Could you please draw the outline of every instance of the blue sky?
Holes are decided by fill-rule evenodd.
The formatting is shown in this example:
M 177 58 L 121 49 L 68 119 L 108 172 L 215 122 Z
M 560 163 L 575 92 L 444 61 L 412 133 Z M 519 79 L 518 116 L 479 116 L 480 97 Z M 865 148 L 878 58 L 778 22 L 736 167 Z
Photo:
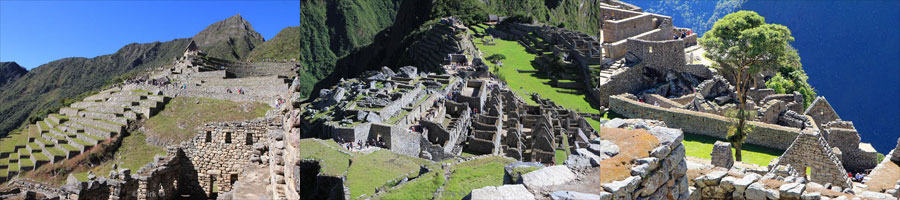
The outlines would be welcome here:
M 267 40 L 272 38 L 281 30 L 286 27 L 299 25 L 299 0 L 275 1 L 82 1 L 14 1 L 0 0 L 0 61 L 14 61 L 26 68 L 30 69 L 57 59 L 69 57 L 93 57 L 113 53 L 130 42 L 145 43 L 191 37 L 211 24 L 239 13 L 246 20 Z

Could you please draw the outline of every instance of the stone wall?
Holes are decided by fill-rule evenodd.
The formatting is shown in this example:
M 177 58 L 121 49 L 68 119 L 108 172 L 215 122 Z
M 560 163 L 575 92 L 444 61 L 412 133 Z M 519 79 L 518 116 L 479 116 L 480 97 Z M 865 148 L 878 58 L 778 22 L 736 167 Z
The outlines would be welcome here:
M 268 128 L 280 127 L 280 119 L 257 119 L 248 121 L 234 122 L 224 122 L 208 123 L 199 134 L 192 139 L 181 144 L 186 154 L 197 173 L 198 181 L 206 193 L 211 193 L 213 185 L 217 187 L 220 194 L 231 190 L 231 186 L 250 159 L 253 154 L 253 144 L 260 143 L 267 143 Z
M 675 40 L 653 41 L 633 38 L 629 38 L 626 47 L 629 52 L 638 58 L 643 66 L 655 69 L 662 72 L 671 71 L 677 71 L 681 70 L 686 62 L 684 54 L 684 40 Z
M 629 118 L 636 118 L 651 119 L 665 121 L 668 127 L 684 129 L 683 130 L 688 133 L 698 134 L 710 136 L 721 139 L 726 138 L 728 128 L 732 123 L 731 119 L 718 115 L 675 108 L 664 108 L 644 103 L 639 102 L 630 98 L 626 95 L 609 96 L 609 102 L 610 110 Z M 800 132 L 800 129 L 756 122 L 749 123 L 753 128 L 753 132 L 749 134 L 745 143 L 783 150 L 788 148 Z
M 635 160 L 635 165 L 631 169 L 632 176 L 620 181 L 602 184 L 601 187 L 607 192 L 612 193 L 612 199 L 687 199 L 690 195 L 688 179 L 686 175 L 687 171 L 687 164 L 685 160 L 685 149 L 682 143 L 683 139 L 683 134 L 680 130 L 661 127 L 655 127 L 648 132 L 659 138 L 660 145 L 650 152 L 650 157 Z
M 807 168 L 811 171 L 809 179 L 810 181 L 824 184 L 828 183 L 845 188 L 852 185 L 841 163 L 841 160 L 832 154 L 832 149 L 825 140 L 818 132 L 812 131 L 803 131 L 794 141 L 792 144 L 779 159 L 775 166 L 783 165 L 792 167 L 799 172 L 805 172 Z

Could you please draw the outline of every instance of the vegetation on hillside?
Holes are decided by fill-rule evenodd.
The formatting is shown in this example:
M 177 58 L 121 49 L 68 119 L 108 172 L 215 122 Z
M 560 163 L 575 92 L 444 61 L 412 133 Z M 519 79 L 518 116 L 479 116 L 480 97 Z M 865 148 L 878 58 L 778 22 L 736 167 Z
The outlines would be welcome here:
M 269 59 L 279 62 L 286 60 L 290 61 L 291 59 L 300 60 L 300 26 L 288 27 L 281 30 L 276 36 L 260 45 L 252 50 L 249 55 L 249 59 L 255 62 L 260 62 Z
M 19 65 L 15 62 L 0 62 L 0 90 L 3 90 L 3 86 L 9 83 L 14 81 L 24 75 L 27 71 L 26 69 Z
M 305 1 L 301 2 L 299 36 L 304 40 L 300 43 L 301 65 L 307 69 L 301 72 L 300 76 L 303 87 L 312 89 L 313 84 L 331 74 L 338 60 L 348 54 L 353 50 L 372 43 L 375 35 L 392 24 L 400 4 L 401 0 L 340 0 L 336 1 Z
M 135 43 L 127 45 L 113 54 L 100 56 L 93 58 L 66 58 L 58 60 L 36 67 L 17 80 L 4 86 L 0 93 L 0 111 L 0 134 L 7 133 L 24 124 L 28 124 L 36 119 L 41 119 L 50 113 L 56 112 L 63 104 L 62 100 L 66 98 L 72 98 L 87 91 L 98 90 L 116 77 L 121 77 L 126 74 L 139 72 L 152 67 L 158 67 L 170 63 L 173 58 L 182 54 L 190 39 L 178 39 L 170 41 L 139 44 Z M 33 120 L 25 121 L 29 118 Z

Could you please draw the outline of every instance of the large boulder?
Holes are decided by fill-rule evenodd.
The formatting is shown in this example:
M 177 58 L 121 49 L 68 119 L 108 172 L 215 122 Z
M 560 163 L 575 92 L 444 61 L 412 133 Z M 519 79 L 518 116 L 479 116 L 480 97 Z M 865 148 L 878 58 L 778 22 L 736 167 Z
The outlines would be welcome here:
M 600 194 L 595 194 L 583 193 L 572 191 L 557 191 L 550 194 L 552 200 L 605 200 L 612 199 L 611 193 L 603 192 Z
M 745 196 L 747 200 L 766 200 L 766 188 L 765 188 L 763 183 L 757 182 L 752 184 L 748 187 L 744 193 L 744 197 Z
M 729 169 L 733 166 L 734 162 L 732 155 L 731 143 L 719 141 L 716 141 L 713 148 L 711 155 L 711 164 L 715 166 L 724 168 Z
M 523 185 L 519 184 L 514 185 L 488 186 L 478 189 L 472 190 L 470 195 L 472 200 L 532 200 L 536 197 L 526 189 Z
M 789 183 L 783 185 L 779 187 L 780 196 L 782 199 L 793 200 L 798 200 L 802 197 L 801 196 L 805 190 L 806 185 L 801 183 Z
M 588 144 L 587 149 L 588 150 L 596 155 L 605 155 L 611 157 L 617 155 L 620 151 L 619 147 L 613 142 L 609 140 L 595 140 Z
M 558 165 L 556 166 L 548 167 L 541 169 L 522 175 L 522 179 L 525 186 L 533 189 L 548 186 L 564 184 L 573 180 L 577 177 L 569 168 L 564 165 Z
M 402 77 L 411 78 L 415 78 L 417 75 L 417 68 L 412 66 L 404 66 L 399 69 L 398 76 Z

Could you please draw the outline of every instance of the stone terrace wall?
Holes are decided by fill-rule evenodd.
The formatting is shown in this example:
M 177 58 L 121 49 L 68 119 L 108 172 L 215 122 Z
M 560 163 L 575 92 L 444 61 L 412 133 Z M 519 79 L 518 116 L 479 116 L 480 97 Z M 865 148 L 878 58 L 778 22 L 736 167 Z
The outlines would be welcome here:
M 731 119 L 722 116 L 706 113 L 675 108 L 663 108 L 639 102 L 629 98 L 625 95 L 616 95 L 609 98 L 610 110 L 627 117 L 632 118 L 638 118 L 651 119 L 663 121 L 670 127 L 683 129 L 685 132 L 710 136 L 722 139 L 726 138 L 728 128 L 732 122 Z M 787 149 L 793 141 L 800 133 L 800 129 L 793 128 L 774 125 L 757 122 L 748 123 L 753 127 L 753 132 L 749 134 L 746 143 L 783 150 Z
M 607 192 L 612 193 L 612 199 L 686 199 L 690 196 L 689 183 L 686 175 L 687 171 L 687 164 L 685 158 L 685 149 L 682 143 L 683 138 L 683 134 L 680 130 L 662 127 L 654 127 L 651 131 L 647 131 L 659 139 L 661 145 L 650 151 L 650 157 L 639 159 L 635 161 L 635 166 L 631 168 L 631 176 L 623 180 L 600 185 Z

